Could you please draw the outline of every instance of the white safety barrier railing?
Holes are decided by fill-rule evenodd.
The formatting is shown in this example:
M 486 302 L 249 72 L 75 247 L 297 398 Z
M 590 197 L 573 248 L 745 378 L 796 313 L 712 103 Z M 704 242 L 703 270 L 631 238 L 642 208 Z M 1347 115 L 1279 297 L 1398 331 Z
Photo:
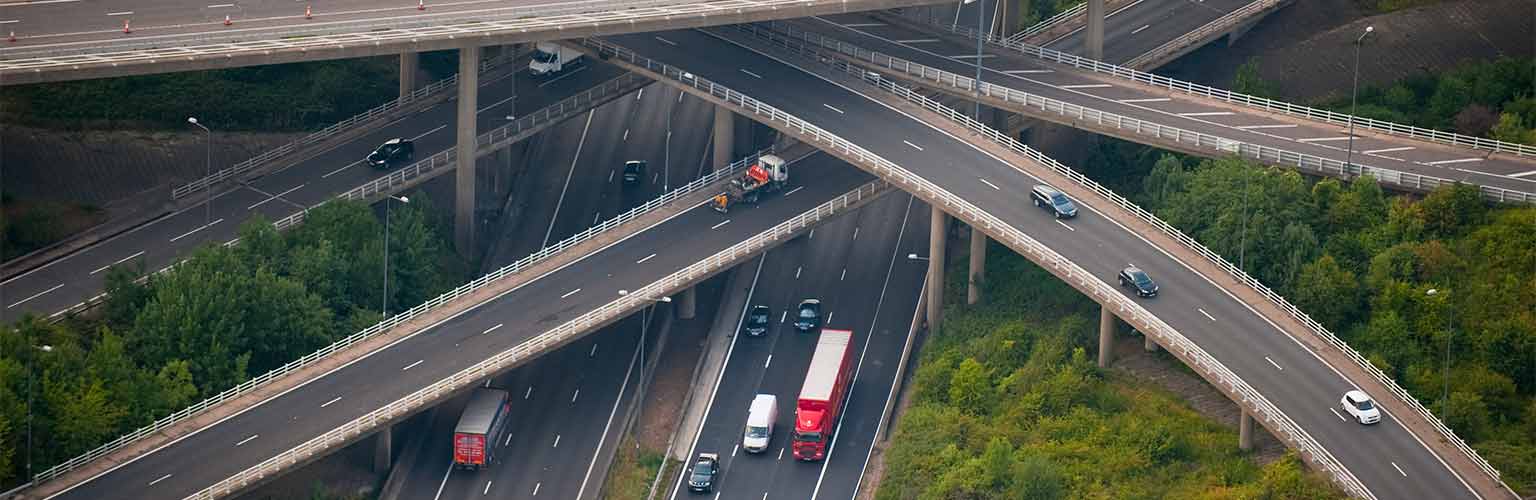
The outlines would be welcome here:
M 1439 433 L 1441 440 L 1450 443 L 1493 479 L 1498 480 L 1501 473 L 1489 463 L 1394 380 L 1326 328 L 1258 280 L 1199 242 L 1123 197 L 1059 162 L 923 95 L 884 79 L 871 79 L 863 69 L 845 63 L 835 65 L 848 73 L 963 125 L 968 129 L 1033 160 L 1072 180 L 1079 185 L 1113 202 L 1142 221 L 1153 226 L 1225 271 L 1234 279 L 1248 286 L 1304 325 L 1316 336 L 1343 353 L 1363 371 L 1387 388 L 1398 399 Z M 767 39 L 779 46 L 803 54 L 823 56 L 815 42 L 760 27 L 755 25 L 737 25 L 736 29 Z M 948 75 L 939 78 L 945 81 L 963 77 Z M 811 32 L 809 39 L 816 40 L 817 36 Z
M 889 188 L 883 181 L 874 181 L 838 197 L 665 277 L 585 313 L 548 331 L 368 413 L 191 495 L 187 499 L 212 499 L 228 495 L 295 464 L 375 430 L 380 426 L 448 396 L 524 361 L 565 344 L 649 304 L 655 298 L 677 292 L 704 278 L 726 269 L 794 236 L 824 220 L 877 197 Z
M 230 29 L 225 33 L 166 34 L 145 38 L 130 36 L 95 43 L 77 42 L 32 45 L 23 33 L 23 44 L 0 48 L 0 73 L 15 75 L 144 63 L 197 61 L 270 54 L 280 52 L 329 51 L 346 48 L 413 44 L 428 41 L 462 39 L 543 31 L 557 35 L 564 27 L 586 27 L 680 20 L 739 19 L 742 15 L 759 12 L 836 12 L 862 2 L 871 8 L 920 4 L 919 0 L 694 0 L 588 0 L 472 9 L 414 12 L 396 17 L 305 23 L 296 9 L 291 17 L 295 22 L 284 27 Z
M 998 39 L 982 32 L 983 39 L 991 45 L 1012 50 L 1047 61 L 1116 77 L 1155 87 L 1218 100 L 1291 116 L 1297 116 L 1338 125 L 1348 125 L 1351 121 L 1351 115 L 1249 95 L 1161 76 L 1123 66 L 1111 64 L 1024 43 Z M 1513 154 L 1525 157 L 1536 157 L 1536 146 L 1520 144 L 1436 130 L 1362 117 L 1353 117 L 1352 121 L 1357 128 L 1438 143 Z M 907 14 L 911 18 L 920 20 L 941 30 L 974 39 L 979 35 L 974 28 L 953 25 L 933 19 Z
M 629 50 L 602 40 L 587 38 L 583 43 L 615 58 L 662 76 L 681 86 L 690 87 L 728 103 L 740 112 L 802 137 L 806 141 L 856 164 L 908 192 L 986 232 L 1101 302 L 1120 311 L 1121 318 L 1157 340 L 1269 425 L 1277 435 L 1293 445 L 1318 469 L 1328 474 L 1348 493 L 1363 498 L 1374 498 L 1359 480 L 1298 425 L 1249 385 L 1197 345 L 1098 277 L 1058 254 L 1007 223 L 938 185 L 827 131 L 760 101 L 677 68 L 640 56 Z M 922 98 L 919 94 L 882 80 L 882 88 L 905 90 L 910 99 Z M 929 99 L 931 109 L 948 110 Z M 861 74 L 862 70 L 849 67 L 850 73 Z M 946 114 L 964 117 L 950 109 Z M 991 130 L 977 124 L 977 130 Z
M 1012 41 L 1023 41 L 1045 31 L 1056 27 L 1056 26 L 1084 13 L 1086 9 L 1087 2 L 1081 2 L 1076 5 L 1034 25 L 1027 29 L 1014 34 L 1005 39 Z
M 1131 68 L 1143 68 L 1151 62 L 1170 57 L 1192 46 L 1203 43 L 1229 31 L 1241 23 L 1267 10 L 1273 9 L 1292 0 L 1256 0 L 1246 5 L 1226 14 L 1198 28 L 1173 39 L 1124 63 L 1123 66 Z
M 1184 147 L 1207 150 L 1217 156 L 1233 154 L 1267 163 L 1289 166 L 1314 174 L 1348 178 L 1369 175 L 1381 182 L 1416 191 L 1429 191 L 1441 186 L 1457 184 L 1455 180 L 1404 172 L 1326 158 L 1179 128 L 1099 110 L 982 81 L 979 95 L 1013 103 L 1032 114 L 1051 113 L 1072 118 L 1078 125 L 1091 124 L 1138 136 L 1148 136 L 1163 141 L 1172 141 Z M 801 29 L 788 22 L 771 21 L 744 26 L 761 36 L 766 31 L 783 34 L 797 43 L 810 44 L 877 67 L 905 74 L 929 85 L 941 85 L 977 94 L 975 79 L 869 50 Z M 1485 199 L 1501 202 L 1536 203 L 1536 191 L 1526 192 L 1491 186 L 1478 186 Z M 1357 154 L 1356 159 L 1371 160 Z
M 529 255 L 512 264 L 487 274 L 296 360 L 249 380 L 116 439 L 89 452 L 59 464 L 34 476 L 32 483 L 37 484 L 68 472 L 117 450 L 142 438 L 168 428 L 219 404 L 240 397 L 270 382 L 412 319 L 450 301 L 474 292 L 494 281 L 520 272 L 561 252 L 676 201 L 696 191 L 731 178 L 755 162 L 760 155 L 774 152 L 771 147 L 733 163 L 727 167 L 709 173 L 659 197 Z M 298 221 L 293 221 L 278 227 L 282 230 Z
M 458 77 L 457 73 L 446 78 L 433 82 L 406 95 L 311 133 L 301 138 L 216 172 L 210 175 L 173 188 L 172 199 L 178 199 L 232 178 L 305 147 L 321 142 L 337 134 L 395 111 L 405 106 L 456 88 Z M 514 59 L 512 53 L 481 61 L 480 72 L 486 72 Z

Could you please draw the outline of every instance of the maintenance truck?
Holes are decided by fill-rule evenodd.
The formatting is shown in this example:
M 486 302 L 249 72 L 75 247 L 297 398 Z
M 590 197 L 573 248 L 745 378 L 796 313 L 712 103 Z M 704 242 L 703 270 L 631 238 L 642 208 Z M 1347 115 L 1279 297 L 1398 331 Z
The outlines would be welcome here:
M 763 155 L 740 177 L 732 180 L 727 187 L 726 191 L 715 196 L 712 201 L 712 206 L 718 213 L 728 213 L 731 207 L 742 202 L 756 205 L 761 194 L 775 192 L 783 188 L 789 180 L 789 175 L 786 162 L 780 157 L 773 155 Z

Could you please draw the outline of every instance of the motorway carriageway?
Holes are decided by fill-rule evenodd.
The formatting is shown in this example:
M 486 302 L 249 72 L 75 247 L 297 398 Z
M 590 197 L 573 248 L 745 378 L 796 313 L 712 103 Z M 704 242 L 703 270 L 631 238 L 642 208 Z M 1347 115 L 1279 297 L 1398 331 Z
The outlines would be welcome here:
M 1161 46 L 1242 7 L 1256 0 L 1204 0 L 1197 2 L 1185 0 L 1136 0 L 1107 14 L 1104 29 L 1104 62 L 1121 64 Z M 1085 56 L 1085 26 L 1080 27 L 1041 46 L 1076 55 Z M 1147 71 L 1153 68 L 1139 68 Z
M 753 208 L 734 211 L 725 217 L 702 204 L 455 316 L 417 332 L 359 360 L 311 380 L 300 386 L 78 485 L 54 498 L 180 498 L 229 476 L 480 361 L 490 353 L 504 351 L 585 312 L 616 299 L 618 290 L 639 288 L 870 181 L 868 175 L 824 155 L 813 155 L 795 165 L 800 180 L 815 179 L 813 183 L 799 184 Z
M 1165 92 L 1126 80 L 1051 65 L 1027 55 L 990 48 L 984 59 L 983 81 L 1028 93 L 1182 129 L 1342 161 L 1346 155 L 1349 136 L 1343 126 L 1286 117 L 1243 106 L 1220 104 L 1213 100 Z M 1490 157 L 1488 151 L 1434 144 L 1404 137 L 1373 134 L 1356 129 L 1353 163 L 1531 193 L 1536 192 L 1536 160 L 1502 154 Z M 899 41 L 935 37 L 929 33 L 897 24 L 888 24 L 868 14 L 851 14 L 793 21 L 798 26 L 873 51 L 962 75 L 975 75 L 975 47 L 943 36 L 938 42 L 914 44 Z M 1029 116 L 1039 116 L 1038 109 Z
M 1130 264 L 1146 270 L 1163 288 L 1159 298 L 1140 301 L 1146 309 L 1197 344 L 1262 393 L 1346 466 L 1375 494 L 1383 498 L 1474 498 L 1474 494 L 1441 460 L 1388 413 L 1378 425 L 1363 427 L 1344 419 L 1335 408 L 1342 393 L 1356 387 L 1300 343 L 1239 300 L 1081 199 L 1082 215 L 1071 221 L 1056 220 L 1028 203 L 1027 192 L 1040 181 L 981 150 L 859 92 L 873 92 L 869 87 L 850 88 L 801 71 L 802 59 L 788 60 L 766 56 L 695 29 L 609 37 L 611 42 L 681 68 L 707 80 L 745 94 L 816 125 L 897 164 L 991 213 L 1098 276 L 1110 287 L 1118 270 Z M 733 30 L 725 30 L 731 36 L 748 37 Z
M 769 329 L 763 336 L 734 335 L 720 378 L 700 382 L 716 384 L 688 457 L 703 453 L 719 453 L 722 468 L 713 499 L 851 499 L 860 486 L 876 434 L 886 421 L 885 405 L 894 392 L 899 361 L 914 320 L 926 270 L 926 261 L 907 259 L 908 254 L 926 252 L 929 206 L 904 193 L 895 193 L 818 227 L 813 233 L 771 251 L 754 263 L 752 292 L 741 310 L 733 311 L 737 333 L 748 306 L 767 305 L 772 311 Z M 853 329 L 856 348 L 856 375 L 827 459 L 817 462 L 796 461 L 788 449 L 794 429 L 795 406 L 819 333 L 797 331 L 789 320 L 802 298 L 819 298 L 823 305 L 824 328 Z M 769 449 L 759 454 L 746 453 L 740 446 L 750 401 L 758 392 L 777 396 L 778 414 Z M 677 500 L 696 497 L 682 484 L 689 474 L 690 460 L 675 481 L 661 484 Z
M 14 318 L 26 313 L 52 316 L 102 293 L 104 275 L 109 267 L 143 262 L 146 273 L 159 271 L 173 264 L 197 246 L 211 242 L 224 243 L 236 239 L 239 225 L 258 214 L 273 222 L 318 204 L 344 192 L 389 173 L 363 164 L 363 158 L 385 140 L 400 137 L 416 140 L 416 158 L 423 159 L 454 146 L 455 98 L 404 117 L 306 160 L 217 193 L 213 198 L 211 217 L 204 204 L 198 203 L 1 282 L 5 316 Z M 481 132 L 505 124 L 514 107 L 525 113 L 542 108 L 622 74 L 618 68 L 594 61 L 556 78 L 533 78 L 527 73 L 525 57 L 509 63 L 517 66 L 516 74 L 481 82 L 477 126 Z M 190 200 L 206 199 L 207 191 L 190 194 Z M 222 134 L 214 133 L 215 148 Z M 207 124 L 217 131 L 219 123 Z

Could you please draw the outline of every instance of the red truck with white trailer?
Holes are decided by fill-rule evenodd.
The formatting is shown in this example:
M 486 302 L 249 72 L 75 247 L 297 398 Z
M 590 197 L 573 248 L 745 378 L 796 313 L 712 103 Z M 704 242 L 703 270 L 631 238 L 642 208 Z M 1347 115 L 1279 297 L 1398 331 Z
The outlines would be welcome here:
M 506 390 L 481 387 L 475 389 L 456 426 L 453 440 L 454 466 L 458 468 L 476 470 L 486 467 L 491 463 L 497 439 L 501 436 L 510 410 L 510 397 Z
M 852 372 L 853 332 L 848 330 L 834 330 L 826 329 L 821 331 L 796 408 L 795 432 L 791 443 L 795 459 L 812 461 L 824 459 L 836 425 L 852 382 Z

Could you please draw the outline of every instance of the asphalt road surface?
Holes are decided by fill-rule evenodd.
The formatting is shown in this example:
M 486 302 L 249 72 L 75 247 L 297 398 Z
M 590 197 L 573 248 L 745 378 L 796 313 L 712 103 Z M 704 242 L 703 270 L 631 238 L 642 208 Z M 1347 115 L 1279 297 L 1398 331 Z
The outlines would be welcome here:
M 1105 20 L 1104 61 L 1116 64 L 1124 63 L 1252 2 L 1252 0 L 1138 0 L 1108 13 Z M 1087 56 L 1085 49 L 1085 28 L 1079 28 L 1044 44 L 1045 47 L 1081 56 Z
M 381 143 L 396 136 L 416 140 L 416 158 L 422 159 L 454 146 L 455 101 L 447 101 L 399 120 L 305 161 L 215 194 L 210 215 L 206 204 L 189 207 L 4 281 L 0 286 L 5 317 L 14 319 L 26 313 L 51 316 L 101 293 L 107 267 L 142 262 L 146 271 L 153 272 L 173 264 L 197 246 L 213 242 L 222 243 L 235 239 L 240 225 L 258 214 L 270 221 L 279 220 L 388 173 L 363 164 L 363 158 Z M 579 93 L 623 73 L 617 68 L 594 61 L 555 78 L 536 78 L 528 75 L 524 59 L 508 63 L 520 65 L 516 76 L 481 83 L 477 127 L 482 131 L 503 125 L 514 104 L 519 112 L 527 113 Z M 212 123 L 214 146 L 218 148 L 219 124 Z M 208 196 L 205 192 L 191 195 L 194 199 Z
M 820 154 L 797 164 L 801 179 L 809 182 L 759 205 L 723 216 L 702 205 L 616 243 L 465 312 L 420 331 L 383 349 L 251 408 L 78 485 L 54 498 L 180 498 L 348 421 L 485 359 L 489 353 L 504 351 L 596 307 L 616 299 L 618 290 L 638 288 L 732 245 L 868 181 L 870 176 Z
M 1389 414 L 1380 423 L 1366 428 L 1344 419 L 1335 408 L 1342 393 L 1356 387 L 1305 347 L 1231 295 L 1115 221 L 1105 218 L 1096 206 L 1080 202 L 1084 213 L 1074 220 L 1060 221 L 1031 206 L 1026 192 L 1039 181 L 963 141 L 847 88 L 808 74 L 786 62 L 728 43 L 701 31 L 687 30 L 611 37 L 617 43 L 763 101 L 863 147 L 939 185 L 1005 221 L 1092 272 L 1113 287 L 1115 273 L 1130 263 L 1143 269 L 1162 285 L 1160 297 L 1142 302 L 1147 309 L 1200 346 L 1257 389 L 1352 471 L 1376 495 L 1383 498 L 1474 498 L 1469 488 L 1432 452 Z
M 1349 135 L 1341 125 L 1288 118 L 1250 108 L 1219 106 L 1212 100 L 1184 96 L 1170 97 L 1154 89 L 1120 79 L 1092 76 L 1086 73 L 1047 66 L 1033 58 L 1012 54 L 984 59 L 984 81 L 1028 93 L 1169 126 L 1340 161 L 1346 160 Z M 1487 151 L 1433 144 L 1399 136 L 1368 136 L 1356 131 L 1351 161 L 1357 164 L 1531 193 L 1536 192 L 1536 160 L 1505 155 L 1490 156 Z M 851 14 L 795 22 L 799 25 L 868 49 L 962 75 L 974 75 L 975 67 L 974 47 L 947 40 L 918 44 L 902 44 L 895 41 L 932 36 L 916 30 L 883 23 L 873 27 L 874 18 L 861 14 Z
M 690 454 L 718 453 L 723 472 L 716 481 L 715 499 L 852 499 L 859 486 L 877 431 L 884 421 L 885 403 L 892 393 L 900 355 L 912 325 L 926 269 L 926 261 L 907 259 L 908 253 L 926 253 L 929 207 L 906 194 L 892 195 L 818 227 L 813 235 L 769 252 L 759 270 L 749 304 L 768 306 L 772 310 L 770 328 L 761 336 L 736 335 Z M 828 459 L 816 462 L 798 462 L 788 448 L 794 425 L 795 404 L 818 337 L 816 332 L 798 332 L 789 321 L 800 299 L 815 298 L 822 300 L 825 327 L 854 331 L 856 374 L 845 410 L 836 429 Z M 756 455 L 740 449 L 749 404 L 756 394 L 774 394 L 778 401 L 778 414 L 769 449 Z M 675 499 L 694 497 L 683 484 L 689 472 L 685 469 L 675 483 L 666 484 Z

